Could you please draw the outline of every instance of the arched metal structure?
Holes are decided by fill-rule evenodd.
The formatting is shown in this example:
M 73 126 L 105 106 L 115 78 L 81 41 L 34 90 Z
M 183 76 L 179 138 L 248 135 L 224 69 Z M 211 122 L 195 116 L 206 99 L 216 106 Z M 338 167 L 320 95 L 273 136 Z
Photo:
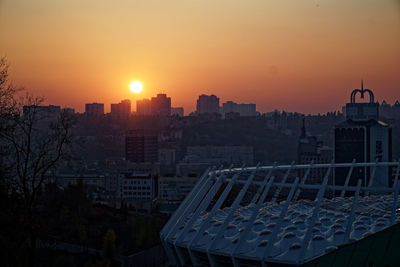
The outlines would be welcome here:
M 161 232 L 161 239 L 172 264 L 179 266 L 187 265 L 200 266 L 208 265 L 215 266 L 259 266 L 300 265 L 336 249 L 343 244 L 356 241 L 400 222 L 400 216 L 397 212 L 398 206 L 400 162 L 353 163 L 328 164 L 278 165 L 220 169 L 214 168 L 207 170 L 167 223 Z M 392 187 L 371 187 L 376 169 L 381 167 L 394 169 L 394 178 Z M 360 167 L 371 169 L 371 176 L 365 184 L 362 180 L 356 181 L 356 185 L 349 185 L 353 170 Z M 343 185 L 335 184 L 334 174 L 337 168 L 346 168 L 348 172 Z M 323 169 L 324 174 L 319 181 L 308 181 L 309 174 L 318 169 Z
M 351 103 L 353 104 L 357 102 L 355 102 L 355 98 L 358 92 L 359 93 L 360 93 L 362 99 L 364 99 L 364 94 L 367 93 L 369 94 L 370 98 L 370 103 L 375 103 L 374 100 L 374 96 L 373 92 L 369 89 L 364 89 L 363 86 L 363 81 L 361 81 L 361 89 L 354 89 L 351 94 L 350 104 Z

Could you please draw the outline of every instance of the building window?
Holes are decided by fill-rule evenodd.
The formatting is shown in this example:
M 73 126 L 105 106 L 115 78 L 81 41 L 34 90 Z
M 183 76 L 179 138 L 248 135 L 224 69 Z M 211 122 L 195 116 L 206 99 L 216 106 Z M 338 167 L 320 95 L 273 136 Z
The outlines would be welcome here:
M 380 162 L 382 161 L 383 156 L 383 152 L 382 141 L 376 141 L 376 160 Z

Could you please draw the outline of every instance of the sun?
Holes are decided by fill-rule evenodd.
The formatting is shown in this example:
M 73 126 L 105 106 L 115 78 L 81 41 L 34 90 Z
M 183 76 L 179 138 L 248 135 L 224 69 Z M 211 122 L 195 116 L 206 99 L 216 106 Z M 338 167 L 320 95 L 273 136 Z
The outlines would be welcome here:
M 143 86 L 141 82 L 139 81 L 134 81 L 130 83 L 130 88 L 131 92 L 135 93 L 136 94 L 140 93 L 143 89 Z

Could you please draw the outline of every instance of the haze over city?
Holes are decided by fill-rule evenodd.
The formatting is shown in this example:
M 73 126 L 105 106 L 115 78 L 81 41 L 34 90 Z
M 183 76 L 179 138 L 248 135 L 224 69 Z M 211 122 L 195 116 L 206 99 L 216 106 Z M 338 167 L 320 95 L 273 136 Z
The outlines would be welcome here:
M 316 1 L 263 1 L 259 0 L 245 1 L 100 1 L 0 0 L 0 55 L 6 55 L 11 65 L 10 69 L 11 79 L 15 85 L 24 87 L 34 94 L 46 96 L 46 103 L 72 107 L 80 112 L 84 112 L 84 103 L 95 102 L 105 103 L 105 112 L 109 111 L 109 104 L 125 99 L 134 100 L 151 97 L 159 93 L 165 93 L 172 98 L 174 106 L 183 106 L 186 114 L 194 110 L 197 97 L 201 94 L 216 94 L 223 101 L 231 100 L 243 103 L 256 103 L 259 111 L 266 112 L 276 109 L 306 113 L 321 113 L 340 109 L 342 104 L 348 100 L 348 91 L 359 87 L 360 80 L 364 78 L 366 87 L 374 89 L 377 101 L 398 99 L 400 79 L 400 13 L 399 2 L 394 0 L 374 1 Z M 129 83 L 137 79 L 143 83 L 143 92 L 134 96 L 129 89 Z
M 400 46 L 400 0 L 78 0 L 0 0 L 0 267 L 67 267 L 232 266 L 239 267 L 282 266 L 325 267 L 360 266 L 400 266 Z

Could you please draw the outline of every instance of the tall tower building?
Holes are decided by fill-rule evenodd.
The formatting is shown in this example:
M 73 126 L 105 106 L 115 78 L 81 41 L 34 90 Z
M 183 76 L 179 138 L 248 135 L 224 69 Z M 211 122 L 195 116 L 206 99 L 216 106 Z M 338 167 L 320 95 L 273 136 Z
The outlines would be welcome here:
M 136 114 L 139 115 L 151 115 L 151 100 L 147 99 L 143 99 L 141 100 L 137 100 L 136 103 Z
M 104 104 L 102 103 L 89 103 L 85 104 L 85 114 L 88 116 L 100 116 L 104 115 Z
M 374 93 L 369 89 L 364 89 L 363 82 L 361 82 L 361 89 L 356 89 L 351 92 L 350 103 L 347 103 L 345 109 L 346 119 L 347 120 L 335 126 L 334 140 L 335 144 L 334 155 L 335 163 L 350 163 L 354 160 L 357 162 L 387 162 L 392 160 L 392 129 L 385 123 L 379 120 L 379 104 L 374 101 Z M 362 179 L 364 187 L 368 185 L 372 174 L 374 176 L 372 186 L 381 187 L 389 186 L 391 182 L 390 169 L 387 167 L 377 167 L 375 171 L 371 171 L 371 169 L 366 167 L 358 167 L 353 170 L 351 177 L 349 181 L 349 185 L 356 185 L 358 180 Z M 348 171 L 346 168 L 338 168 L 335 175 L 337 185 L 343 185 Z M 362 100 L 367 93 L 369 96 L 369 102 L 365 103 L 356 103 L 355 97 L 359 93 Z
M 125 139 L 125 159 L 132 162 L 139 163 L 153 163 L 158 161 L 158 134 L 154 131 L 140 129 L 138 130 L 132 130 L 127 132 Z
M 209 95 L 211 96 L 206 95 L 202 94 L 204 95 L 200 95 L 197 101 L 196 112 L 198 114 L 207 114 L 219 113 L 219 98 L 214 95 Z
M 297 164 L 309 164 L 312 162 L 315 164 L 327 163 L 331 162 L 333 154 L 332 148 L 323 145 L 323 142 L 319 140 L 316 136 L 311 136 L 306 134 L 305 120 L 304 117 L 302 121 L 301 134 L 298 139 L 297 156 Z M 315 169 L 311 169 L 307 180 L 316 183 L 321 183 L 326 171 L 324 168 L 317 168 Z M 303 177 L 305 173 L 306 169 L 299 169 L 299 177 Z
M 123 117 L 127 117 L 130 115 L 131 111 L 131 101 L 128 99 L 124 100 L 123 100 L 119 103 L 115 104 L 111 104 L 111 114 L 113 117 L 117 117 L 119 118 Z
M 152 115 L 166 116 L 170 116 L 171 114 L 171 99 L 169 96 L 168 98 L 166 94 L 157 94 L 157 97 L 152 97 L 151 100 L 151 111 Z

